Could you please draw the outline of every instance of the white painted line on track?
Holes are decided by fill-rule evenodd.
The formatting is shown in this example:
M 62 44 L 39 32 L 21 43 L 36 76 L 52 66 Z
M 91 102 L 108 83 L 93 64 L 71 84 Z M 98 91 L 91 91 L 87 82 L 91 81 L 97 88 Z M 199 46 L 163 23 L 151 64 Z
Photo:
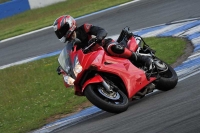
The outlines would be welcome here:
M 195 53 L 188 57 L 188 59 L 194 58 L 200 56 L 200 52 L 196 53 Z
M 48 26 L 50 27 L 46 27 L 38 30 L 33 31 L 20 35 L 6 39 L 2 40 L 0 40 L 0 43 L 6 42 L 11 40 L 15 39 L 26 36 L 27 35 L 28 35 L 42 31 L 47 29 L 52 28 L 52 26 Z M 53 30 L 52 31 L 53 33 Z
M 195 33 L 195 32 L 199 32 L 200 26 L 200 25 L 195 27 L 194 27 L 187 31 L 183 31 L 179 33 L 175 34 L 175 36 L 181 36 L 179 35 L 184 36 L 185 36 Z
M 190 41 L 192 42 L 194 46 L 198 44 L 200 44 L 200 37 L 196 38 L 195 38 Z
M 189 22 L 185 23 L 179 23 L 172 25 L 167 26 L 158 30 L 150 32 L 146 34 L 143 34 L 143 37 L 149 37 L 156 36 L 165 32 L 167 32 L 173 30 L 186 24 L 189 23 Z
M 186 75 L 186 76 L 179 79 L 178 82 L 182 81 L 195 75 L 200 73 L 199 69 L 200 71 L 199 67 L 196 71 L 197 72 L 190 73 L 192 74 Z

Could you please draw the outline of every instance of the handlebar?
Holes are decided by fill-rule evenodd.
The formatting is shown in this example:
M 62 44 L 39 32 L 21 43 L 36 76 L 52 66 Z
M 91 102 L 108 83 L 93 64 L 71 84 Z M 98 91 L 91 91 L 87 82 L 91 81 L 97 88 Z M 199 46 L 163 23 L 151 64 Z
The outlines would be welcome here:
M 91 46 L 92 47 L 95 43 L 96 45 L 96 42 L 91 43 L 89 46 L 88 46 L 83 49 L 83 52 L 87 52 Z

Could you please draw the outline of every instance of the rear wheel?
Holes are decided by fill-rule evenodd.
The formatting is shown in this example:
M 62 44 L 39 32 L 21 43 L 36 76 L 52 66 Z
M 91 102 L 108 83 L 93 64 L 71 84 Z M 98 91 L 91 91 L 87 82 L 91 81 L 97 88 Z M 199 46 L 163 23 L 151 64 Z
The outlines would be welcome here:
M 110 92 L 106 91 L 106 89 L 100 84 L 90 84 L 85 88 L 84 93 L 87 98 L 91 103 L 105 111 L 113 113 L 120 113 L 127 110 L 128 108 L 128 99 L 126 95 L 119 89 L 116 89 Z
M 162 61 L 160 61 L 160 63 L 159 67 L 164 66 L 166 66 L 168 68 L 167 71 L 160 73 L 160 77 L 159 80 L 156 84 L 156 88 L 163 91 L 167 91 L 172 89 L 176 86 L 178 81 L 178 77 L 175 71 L 171 66 L 166 63 Z

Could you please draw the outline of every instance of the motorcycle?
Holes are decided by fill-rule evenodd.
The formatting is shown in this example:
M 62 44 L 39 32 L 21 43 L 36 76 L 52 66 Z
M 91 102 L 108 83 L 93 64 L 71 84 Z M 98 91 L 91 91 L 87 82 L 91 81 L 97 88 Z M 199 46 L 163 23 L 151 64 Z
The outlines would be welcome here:
M 96 50 L 91 50 L 97 43 L 95 42 L 84 48 L 78 48 L 76 44 L 80 43 L 80 41 L 76 39 L 73 41 L 68 43 L 65 47 L 61 52 L 58 58 L 58 61 L 60 65 L 57 70 L 59 74 L 63 74 L 64 83 L 66 87 L 74 86 L 75 94 L 79 96 L 85 96 L 93 104 L 99 108 L 108 112 L 115 113 L 120 113 L 127 110 L 129 106 L 129 101 L 142 98 L 146 95 L 152 92 L 156 89 L 163 91 L 167 91 L 174 88 L 176 86 L 178 79 L 177 75 L 173 68 L 165 62 L 155 56 L 155 51 L 149 47 L 141 36 L 135 35 L 131 32 L 130 32 L 128 26 L 121 31 L 121 32 L 116 42 L 123 42 L 124 46 L 137 53 L 142 55 L 149 56 L 153 61 L 151 70 L 148 70 L 143 64 L 137 63 L 132 62 L 128 59 L 117 57 L 109 56 L 106 52 L 103 47 L 99 46 L 94 49 Z

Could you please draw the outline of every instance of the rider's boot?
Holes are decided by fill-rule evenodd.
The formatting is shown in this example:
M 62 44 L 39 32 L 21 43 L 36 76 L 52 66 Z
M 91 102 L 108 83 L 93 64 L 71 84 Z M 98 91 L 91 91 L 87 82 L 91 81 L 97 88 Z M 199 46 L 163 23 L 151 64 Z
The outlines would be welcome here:
M 137 55 L 137 59 L 138 57 L 137 61 L 142 63 L 143 65 L 147 67 L 148 70 L 151 70 L 152 68 L 152 62 L 153 62 L 151 58 L 147 56 L 141 55 Z
M 133 52 L 130 59 L 131 59 L 131 61 L 140 63 L 146 67 L 147 69 L 145 72 L 147 79 L 148 80 L 150 80 L 151 74 L 152 76 L 153 64 L 152 66 L 153 62 L 152 64 L 153 60 L 151 58 L 146 56 L 137 54 Z
M 130 56 L 131 61 L 135 62 L 139 62 L 140 63 L 146 67 L 147 67 L 148 70 L 151 70 L 152 68 L 152 62 L 153 62 L 151 58 L 150 57 L 138 54 L 137 54 L 134 52 L 132 52 L 131 58 Z

